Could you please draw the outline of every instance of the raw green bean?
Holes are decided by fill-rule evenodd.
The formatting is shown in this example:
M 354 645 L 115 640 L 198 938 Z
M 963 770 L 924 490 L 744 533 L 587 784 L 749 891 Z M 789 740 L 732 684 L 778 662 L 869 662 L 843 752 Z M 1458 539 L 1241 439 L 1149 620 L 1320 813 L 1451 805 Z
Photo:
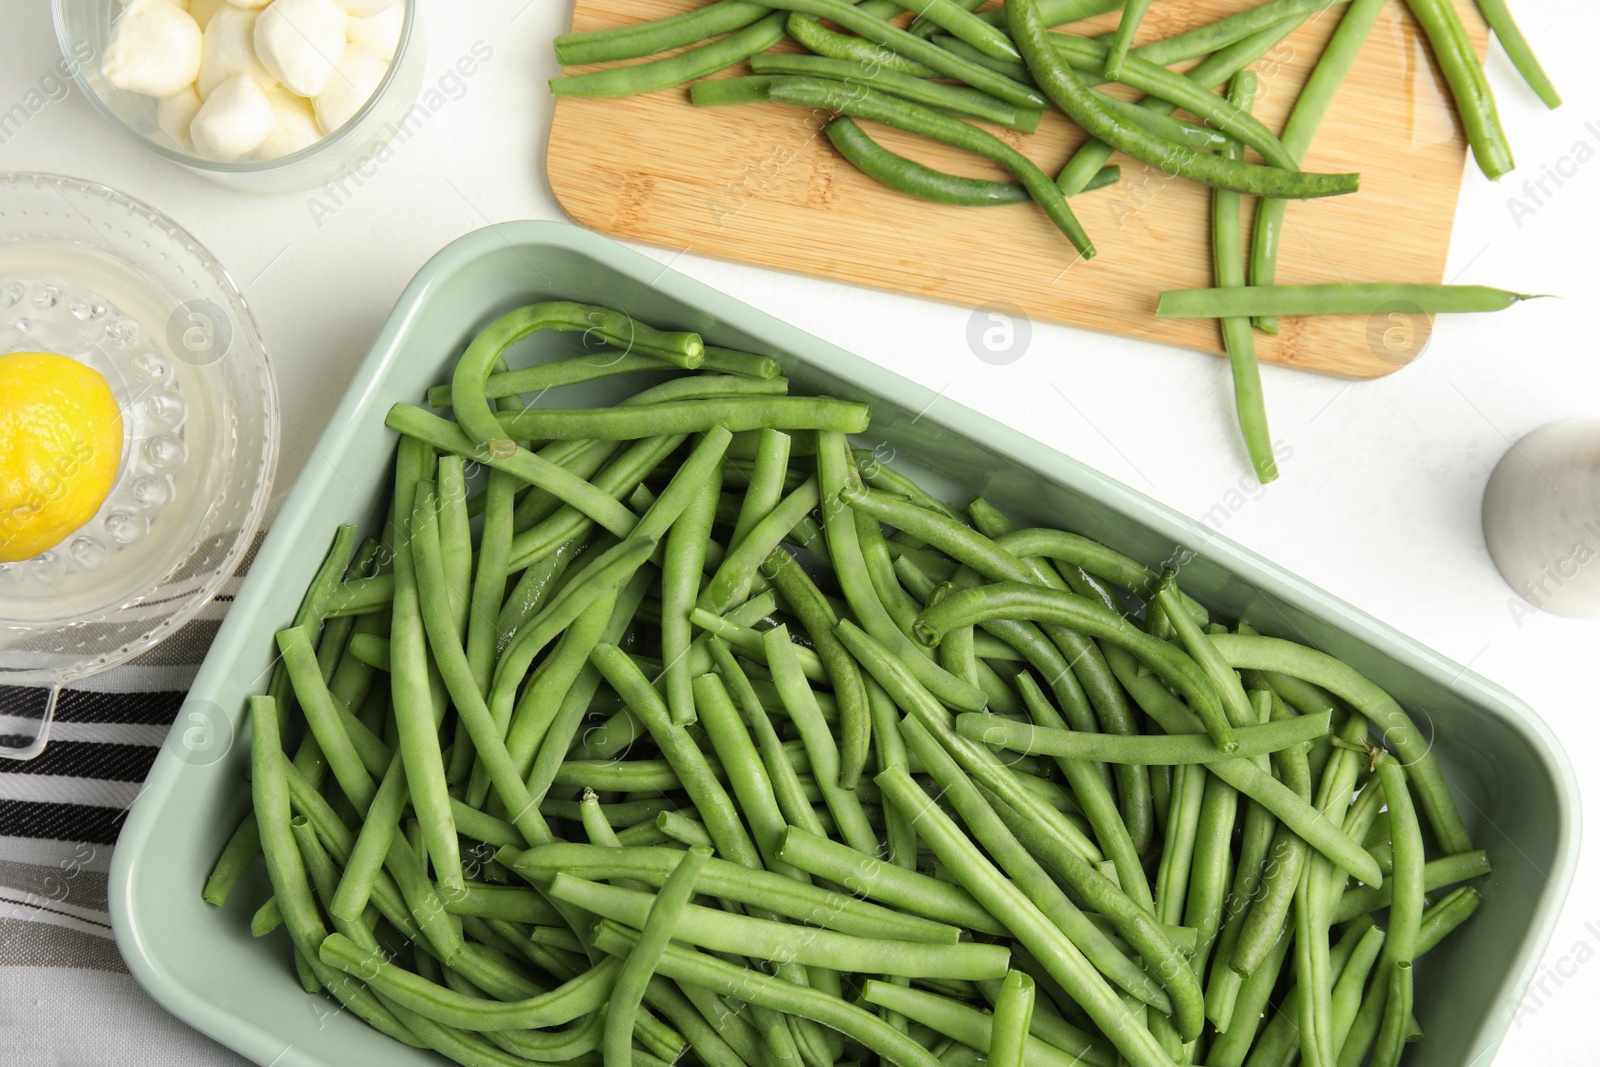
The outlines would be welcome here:
M 1215 776 L 1206 775 L 1190 870 L 1190 879 L 1185 899 L 1184 926 L 1196 930 L 1196 947 L 1191 959 L 1197 981 L 1205 976 L 1207 962 L 1220 932 L 1232 870 L 1231 844 L 1239 803 L 1238 792 Z M 1203 1015 L 1203 994 L 1196 992 L 1201 1001 Z
M 1184 75 L 1206 89 L 1213 89 L 1225 83 L 1235 74 L 1268 53 L 1292 33 L 1304 19 L 1290 18 L 1239 40 L 1212 55 Z M 1114 149 L 1103 140 L 1091 138 L 1074 154 L 1057 177 L 1057 185 L 1068 196 L 1074 195 L 1080 191 L 1092 175 L 1110 159 Z M 1151 98 L 1142 101 L 1140 106 L 1169 115 L 1178 109 L 1174 104 Z M 1147 57 L 1153 62 L 1157 61 L 1153 54 Z M 1003 15 L 1005 8 L 995 9 Z
M 1119 23 L 1109 47 L 1103 69 L 1104 77 L 1111 81 L 1119 81 L 1140 25 L 1150 5 L 1150 0 L 1127 0 L 1123 7 Z
M 844 0 L 772 0 L 769 6 L 817 18 L 823 18 L 870 41 L 886 46 L 895 53 L 937 71 L 939 76 L 953 78 L 1011 104 L 1021 107 L 1043 108 L 1048 102 L 1035 91 L 976 64 L 951 54 L 933 44 L 861 11 Z
M 1447 83 L 1475 158 L 1486 177 L 1496 181 L 1515 168 L 1515 162 L 1500 119 L 1492 88 L 1461 18 L 1452 0 L 1406 0 L 1407 6 L 1422 28 Z
M 854 465 L 863 480 L 872 487 L 888 494 L 905 498 L 921 507 L 937 512 L 949 518 L 964 521 L 961 513 L 934 497 L 914 481 L 882 462 L 876 452 L 863 449 L 852 449 L 851 454 Z
M 776 380 L 782 375 L 782 368 L 778 360 L 772 357 L 731 349 L 708 345 L 705 348 L 705 361 L 701 371 L 727 375 L 735 375 L 764 380 Z
M 1515 21 L 1505 0 L 1477 0 L 1477 6 L 1504 47 L 1509 57 L 1525 81 L 1549 108 L 1554 109 L 1561 107 L 1562 99 L 1535 55 L 1531 46 Z
M 249 927 L 252 938 L 265 936 L 278 928 L 282 926 L 282 915 L 275 897 L 270 897 L 252 916 Z
M 1049 26 L 1056 27 L 1094 17 L 1123 7 L 1125 0 L 1041 0 L 1040 7 L 1041 16 Z M 1003 8 L 994 8 L 979 14 L 980 18 L 1002 28 L 1006 27 L 1006 14 Z
M 428 499 L 431 489 L 424 482 L 418 487 L 412 532 L 420 610 L 429 648 L 433 653 L 459 715 L 464 722 L 483 765 L 512 822 L 530 844 L 550 840 L 550 832 L 505 746 L 502 734 L 474 678 L 458 636 L 450 623 L 442 588 L 443 578 L 436 514 Z M 622 557 L 626 559 L 648 555 L 655 542 L 643 540 Z M 414 793 L 417 779 L 408 763 L 407 776 Z M 598 585 L 603 579 L 598 575 L 585 585 Z M 447 885 L 453 891 L 462 885 L 459 879 Z
M 1309 149 L 1315 134 L 1386 4 L 1383 0 L 1353 0 L 1297 98 L 1282 133 L 1282 143 L 1298 167 Z M 1270 286 L 1276 284 L 1276 267 L 1281 234 L 1287 211 L 1287 202 L 1268 199 L 1260 203 L 1254 229 L 1249 278 L 1253 286 Z M 1262 316 L 1254 320 L 1255 326 L 1270 334 L 1278 333 L 1276 317 Z M 1223 283 L 1219 277 L 1219 285 L 1243 285 L 1244 281 Z
M 449 890 L 463 883 L 458 840 L 454 826 L 438 734 L 440 723 L 432 692 L 432 671 L 420 602 L 413 537 L 398 538 L 394 545 L 394 596 L 391 629 L 391 691 L 398 748 L 404 761 L 409 794 L 437 880 Z M 393 506 L 396 524 L 404 524 L 416 511 L 417 488 L 431 456 L 430 447 L 411 437 L 403 437 L 399 446 Z
M 458 362 L 451 383 L 451 406 L 463 430 L 478 444 L 488 446 L 505 439 L 485 394 L 486 382 L 509 346 L 536 332 L 549 329 L 580 332 L 629 351 L 659 358 L 665 364 L 694 369 L 703 362 L 703 343 L 697 334 L 660 332 L 622 313 L 590 305 L 559 301 L 529 305 L 504 314 L 477 334 Z
M 851 61 L 819 56 L 780 54 L 754 56 L 750 64 L 757 75 L 803 75 L 858 84 L 950 114 L 989 122 L 1025 133 L 1035 133 L 1042 113 L 1035 108 L 1021 107 L 999 100 L 980 90 L 951 85 L 883 69 L 873 70 Z
M 738 548 L 753 527 L 773 510 L 782 498 L 785 491 L 792 440 L 789 435 L 777 430 L 765 429 L 759 431 L 755 462 L 747 477 L 739 511 L 728 544 L 730 551 Z M 708 603 L 704 605 L 709 609 L 726 611 Z
M 797 921 L 815 924 L 860 937 L 954 944 L 960 932 L 954 925 L 911 915 L 819 887 L 767 869 L 751 868 L 714 858 L 702 873 L 701 889 L 706 895 L 743 904 Z M 626 878 L 659 887 L 676 862 L 677 850 L 661 848 L 600 849 L 586 845 L 558 842 L 508 856 L 511 867 L 538 884 L 546 884 L 559 872 L 597 882 Z
M 895 0 L 899 7 L 917 13 L 917 20 L 940 28 L 990 57 L 1002 60 L 1015 60 L 1020 58 L 1014 46 L 1004 31 L 972 14 L 971 5 L 965 5 L 949 0 Z
M 626 353 L 612 349 L 603 349 L 592 353 L 535 364 L 523 368 L 494 370 L 486 379 L 483 391 L 487 399 L 506 399 L 531 393 L 540 395 L 553 388 L 631 373 L 673 371 L 675 366 L 653 356 Z M 446 383 L 428 388 L 426 401 L 433 408 L 451 407 L 452 385 Z
M 1229 753 L 1238 745 L 1218 699 L 1206 675 L 1194 661 L 1165 642 L 1148 635 L 1122 617 L 1090 601 L 1064 591 L 1006 581 L 975 589 L 960 591 L 924 611 L 917 621 L 917 631 L 925 643 L 936 645 L 942 633 L 950 628 L 997 619 L 1040 621 L 1070 628 L 1132 652 L 1167 682 L 1183 694 L 1218 746 L 1219 756 Z
M 734 862 L 754 868 L 761 866 L 759 853 L 740 819 L 726 790 L 717 779 L 704 755 L 684 727 L 672 722 L 669 711 L 647 678 L 627 655 L 615 645 L 600 644 L 591 652 L 591 660 L 605 678 L 639 717 L 689 794 L 722 856 Z
M 308 635 L 302 627 L 279 632 L 277 642 L 309 726 L 316 738 L 341 789 L 362 811 L 371 803 L 375 790 L 365 765 L 350 734 L 340 719 L 341 710 L 354 723 L 354 717 L 333 699 L 322 679 Z
M 870 979 L 862 986 L 862 999 L 869 1003 L 894 1011 L 970 1047 L 988 1048 L 993 1039 L 995 1019 L 989 1014 L 937 994 Z M 1103 1039 L 1094 1037 L 1064 1023 L 1055 1026 L 1041 1025 L 1043 1016 L 1041 1011 L 1031 1020 L 1032 1032 L 1025 1040 L 1021 1051 L 1025 1067 L 1114 1067 L 1116 1055 Z M 1062 1040 L 1064 1034 L 1070 1034 L 1074 1040 Z M 1048 1027 L 1049 1036 L 1042 1032 Z
M 755 396 L 677 400 L 644 406 L 583 409 L 530 408 L 497 416 L 503 435 L 551 440 L 582 439 L 628 440 L 684 433 L 704 433 L 718 426 L 733 432 L 772 428 L 790 431 L 834 430 L 845 433 L 863 433 L 872 415 L 868 405 L 830 398 Z
M 1153 904 L 1140 860 L 1139 851 L 1118 809 L 1116 800 L 1098 766 L 1081 761 L 1058 758 L 1056 762 L 1068 779 L 1078 804 L 1090 821 L 1096 842 L 1117 870 L 1118 879 L 1134 902 L 1143 908 L 1151 908 Z M 1016 682 L 1030 718 L 1050 728 L 1062 729 L 1065 724 L 1060 714 L 1049 702 L 1031 674 L 1018 674 Z M 977 751 L 978 746 L 968 745 L 962 751 Z
M 1150 42 L 1134 50 L 1141 57 L 1164 66 L 1187 59 L 1215 52 L 1263 31 L 1269 31 L 1291 20 L 1296 25 L 1328 8 L 1349 0 L 1270 0 L 1173 37 Z
M 728 775 L 757 847 L 768 867 L 775 869 L 774 856 L 783 827 L 787 825 L 776 797 L 771 780 L 722 680 L 717 675 L 703 675 L 693 680 L 693 694 L 701 726 Z M 741 703 L 748 707 L 752 702 L 759 704 L 744 674 L 735 664 L 730 672 L 733 676 L 730 682 L 739 691 Z M 714 647 L 727 656 L 725 644 L 713 637 Z
M 497 664 L 488 699 L 491 726 L 499 733 L 510 720 L 517 691 L 537 654 L 559 637 L 594 602 L 629 581 L 656 549 L 657 537 L 647 534 L 629 538 L 594 558 L 584 570 L 573 578 L 505 648 Z
M 801 927 L 690 904 L 680 917 L 673 935 L 676 940 L 709 950 L 851 972 L 901 974 L 910 977 L 993 978 L 1004 976 L 1010 952 L 1005 946 L 972 943 L 940 944 L 854 936 L 816 927 Z M 553 898 L 638 929 L 652 904 L 653 896 L 587 880 L 557 871 L 547 890 Z
M 1127 57 L 1120 81 L 1128 85 L 1190 112 L 1220 131 L 1257 150 L 1270 167 L 1291 171 L 1299 169 L 1276 135 L 1246 110 L 1232 105 L 1194 81 L 1134 54 Z M 1085 71 L 1097 71 L 1107 58 L 1107 48 L 1097 42 L 1057 35 L 1051 38 L 1054 53 L 1078 72 L 1081 81 Z M 1093 94 L 1098 102 L 1124 120 L 1142 121 L 1132 116 L 1110 95 Z M 1153 117 L 1158 132 L 1174 121 L 1157 111 L 1132 105 L 1124 105 Z
M 1411 1013 L 1408 1002 L 1399 1021 L 1393 1019 L 1394 1012 L 1387 1002 L 1396 971 L 1408 969 L 1416 955 L 1428 881 L 1421 832 L 1407 782 L 1407 768 L 1386 752 L 1378 757 L 1377 773 L 1387 807 L 1389 831 L 1394 848 L 1394 872 L 1383 888 L 1391 898 L 1387 934 L 1375 981 L 1361 1005 L 1339 1057 L 1340 1067 L 1357 1067 L 1375 1040 L 1379 1041 L 1375 1055 L 1388 1058 L 1380 1061 L 1391 1065 L 1398 1057 L 1406 1020 Z
M 563 34 L 554 39 L 557 60 L 564 65 L 576 65 L 637 58 L 688 45 L 696 44 L 750 25 L 769 13 L 771 8 L 744 0 L 719 0 L 713 3 L 670 17 L 622 26 Z
M 1318 285 L 1264 286 L 1166 291 L 1159 296 L 1157 314 L 1164 317 L 1201 318 L 1351 314 L 1374 314 L 1397 302 L 1422 313 L 1467 313 L 1500 311 L 1536 297 L 1483 286 L 1382 283 L 1339 283 Z
M 687 50 L 671 57 L 640 64 L 554 78 L 549 81 L 550 90 L 557 96 L 600 98 L 617 98 L 669 89 L 722 71 L 778 44 L 785 36 L 784 15 L 774 12 L 724 37 Z
M 850 486 L 850 475 L 855 469 L 844 436 L 824 433 L 818 437 L 818 457 L 828 552 L 849 606 L 871 637 L 884 644 L 916 679 L 948 705 L 967 711 L 981 711 L 988 701 L 981 690 L 937 666 L 930 653 L 902 634 L 879 600 L 865 562 L 851 508 L 840 497 Z M 848 762 L 841 756 L 841 764 L 847 768 L 863 763 L 870 740 L 870 721 L 863 706 L 861 720 L 842 728 L 843 752 L 853 756 Z
M 644 921 L 639 926 L 640 934 L 620 969 L 606 1009 L 603 1039 L 604 1067 L 631 1067 L 631 1049 L 636 1016 L 647 986 L 667 945 L 674 937 L 695 890 L 698 876 L 711 855 L 711 849 L 696 845 L 682 856 L 651 903 Z
M 900 724 L 909 749 L 942 788 L 942 797 L 953 805 L 975 840 L 1046 918 L 1063 933 L 1103 976 L 1130 994 L 1164 1012 L 1173 1010 L 1181 1019 L 1185 1032 L 1197 1035 L 1203 1022 L 1199 984 L 1191 982 L 1184 991 L 1191 995 L 1181 1000 L 1164 992 L 1157 981 L 1134 964 L 1076 906 L 1008 828 L 950 756 L 915 719 L 908 718 Z
M 801 785 L 794 767 L 785 755 L 782 744 L 760 699 L 755 698 L 753 687 L 727 646 L 714 638 L 711 646 L 714 661 L 721 676 L 740 698 L 742 708 L 750 721 L 750 727 L 762 761 L 771 781 L 775 800 L 783 816 L 790 824 L 803 827 L 820 835 L 826 834 L 822 823 Z
M 823 126 L 828 138 L 851 165 L 869 178 L 907 196 L 963 208 L 986 208 L 1032 202 L 1032 196 L 1020 182 L 991 181 L 985 178 L 965 178 L 933 169 L 890 151 L 873 139 L 846 114 Z M 1123 179 L 1121 166 L 1104 166 L 1082 190 L 1088 192 L 1113 186 Z
M 465 640 L 471 594 L 472 573 L 474 566 L 471 521 L 466 509 L 465 462 L 459 454 L 447 453 L 439 457 L 436 473 L 440 535 L 445 567 L 447 595 L 458 631 Z
M 787 627 L 780 626 L 763 634 L 768 666 L 790 718 L 800 733 L 815 776 L 829 811 L 837 823 L 846 842 L 859 851 L 868 852 L 877 850 L 877 838 L 854 791 L 841 785 L 840 753 L 835 737 L 823 719 L 811 689 L 802 672 Z
M 588 710 L 588 696 L 578 682 L 587 669 L 590 652 L 603 638 L 611 624 L 618 599 L 617 595 L 603 595 L 590 604 L 572 623 L 543 663 L 542 668 L 527 686 L 507 730 L 505 742 L 507 750 L 521 773 L 527 777 L 543 742 L 552 729 L 569 694 L 575 691 L 584 696 L 584 711 Z M 487 789 L 469 791 L 468 800 L 481 804 Z M 649 581 L 652 575 L 643 570 L 633 581 Z
M 1272 812 L 1286 826 L 1292 838 L 1302 840 L 1334 861 L 1336 865 L 1370 884 L 1382 885 L 1382 871 L 1367 853 L 1309 804 L 1309 772 L 1304 798 L 1247 759 L 1232 758 L 1207 764 L 1207 769 Z M 1140 675 L 1137 660 L 1116 648 L 1106 648 L 1107 659 L 1122 684 L 1152 718 L 1168 733 L 1193 733 L 1199 730 L 1198 719 L 1152 676 Z M 1293 747 L 1278 755 L 1292 758 L 1297 752 Z
M 1175 574 L 1169 572 L 1157 594 L 1155 603 L 1166 617 L 1180 644 L 1203 670 L 1220 698 L 1228 723 L 1235 728 L 1243 728 L 1258 721 L 1237 674 L 1221 658 L 1203 630 L 1183 609 L 1178 593 Z
M 1123 736 L 1046 728 L 1016 722 L 988 714 L 961 714 L 956 721 L 957 731 L 969 739 L 1018 752 L 1122 764 L 1151 765 L 1179 765 L 1215 762 L 1218 756 L 1216 747 L 1205 734 Z M 1236 732 L 1240 747 L 1237 756 L 1252 757 L 1277 752 L 1292 746 L 1302 746 L 1329 733 L 1331 713 L 1327 711 L 1320 716 L 1298 717 L 1264 726 L 1243 728 Z
M 461 427 L 412 405 L 396 403 L 385 420 L 389 427 L 436 448 L 466 456 L 492 468 L 503 470 L 521 480 L 547 490 L 618 536 L 625 536 L 635 521 L 633 514 L 613 497 L 577 475 L 513 444 L 497 456 L 487 446 L 474 443 Z
M 661 645 L 667 702 L 672 721 L 680 726 L 695 722 L 695 706 L 689 650 L 694 633 L 689 615 L 701 594 L 707 546 L 715 519 L 715 504 L 720 495 L 722 482 L 721 468 L 717 467 L 704 479 L 691 504 L 671 527 L 667 535 L 661 571 L 662 602 Z
M 767 557 L 761 574 L 771 581 L 790 612 L 798 619 L 808 635 L 831 684 L 838 707 L 837 722 L 841 745 L 839 784 L 845 788 L 854 788 L 864 764 L 872 727 L 865 686 L 858 665 L 833 632 L 838 620 L 834 609 L 805 571 L 786 550 L 779 548 Z
M 670 944 L 664 951 L 658 966 L 658 974 L 679 981 L 698 985 L 724 996 L 734 997 L 751 1004 L 821 1023 L 851 1037 L 898 1067 L 940 1067 L 939 1061 L 917 1044 L 870 1013 L 833 996 L 716 959 L 712 956 Z M 595 947 L 617 956 L 629 951 L 636 937 L 614 922 L 602 922 L 595 933 Z
M 319 962 L 318 949 L 328 935 L 310 886 L 305 865 L 290 826 L 290 792 L 285 775 L 292 769 L 283 751 L 276 702 L 270 697 L 250 698 L 252 798 L 260 829 L 263 855 L 284 922 L 294 944 L 322 986 L 330 991 L 357 1015 L 382 1032 L 413 1045 L 416 1041 L 409 1029 L 382 1006 L 362 984 L 351 981 Z
M 1347 701 L 1382 732 L 1381 743 L 1395 753 L 1405 767 L 1442 849 L 1449 854 L 1472 851 L 1472 843 L 1432 750 L 1432 739 L 1423 736 L 1393 698 L 1347 665 L 1322 652 L 1279 639 L 1244 635 L 1222 635 L 1211 637 L 1224 657 L 1234 668 L 1255 669 L 1294 676 L 1314 684 Z
M 1003 60 L 994 58 L 953 36 L 938 34 L 928 38 L 940 47 L 957 55 L 975 62 L 1022 84 L 1031 86 L 1035 84 L 1032 77 L 1025 64 L 1018 60 Z
M 467 656 L 480 687 L 486 690 L 492 679 L 494 661 L 498 653 L 499 615 L 505 599 L 509 556 L 514 532 L 514 511 L 517 482 L 508 472 L 492 470 L 488 478 L 483 525 L 472 588 L 471 607 L 467 629 Z M 469 547 L 466 558 L 469 564 L 475 562 Z
M 1035 0 L 1020 0 L 1006 5 L 1012 34 L 1040 86 L 1070 117 L 1093 136 L 1146 163 L 1188 179 L 1249 194 L 1309 198 L 1355 192 L 1359 185 L 1358 175 L 1313 175 L 1226 160 L 1167 142 L 1118 119 L 1098 94 L 1091 90 L 1053 48 Z
M 1207 777 L 1203 767 L 1191 766 L 1176 767 L 1167 819 L 1164 843 L 1157 872 L 1155 897 L 1156 917 L 1161 922 L 1175 925 L 1182 921 L 1184 912 L 1183 905 L 1187 890 Z
M 451 914 L 484 918 L 540 926 L 552 926 L 563 922 L 561 914 L 537 892 L 526 887 L 501 885 L 469 881 L 462 892 L 445 901 L 445 910 Z
M 1015 938 L 1025 946 L 1082 1007 L 1133 1067 L 1167 1067 L 1171 1062 L 1149 1031 L 1130 1015 L 1121 1000 L 1082 954 L 1037 908 L 1022 891 L 1005 878 L 902 768 L 890 768 L 877 775 L 876 782 L 890 801 L 911 813 L 918 833 L 967 889 L 989 912 L 1002 920 Z
M 691 621 L 709 635 L 717 636 L 749 658 L 765 663 L 766 653 L 763 644 L 763 632 L 749 626 L 742 625 L 727 617 L 720 617 L 696 607 L 690 614 Z M 809 681 L 820 684 L 827 681 L 826 671 L 820 660 L 812 649 L 802 646 L 795 653 L 800 663 L 803 674 Z
M 1085 259 L 1094 257 L 1094 247 L 1060 191 L 1033 162 L 1005 142 L 971 124 L 858 85 L 799 77 L 779 79 L 768 92 L 775 101 L 840 112 L 854 118 L 878 121 L 908 132 L 920 134 L 996 161 L 1010 170 L 1028 189 L 1038 204 Z M 818 0 L 785 0 L 785 2 L 814 2 Z
M 801 519 L 815 509 L 821 499 L 816 478 L 809 478 L 764 515 L 724 558 L 694 605 L 719 615 L 725 614 L 747 598 L 763 564 Z
M 1236 413 L 1251 466 L 1261 485 L 1275 481 L 1279 474 L 1273 450 L 1251 319 L 1227 316 L 1219 321 L 1225 350 L 1229 358 L 1234 388 Z M 1212 194 L 1212 235 L 1215 284 L 1220 288 L 1242 287 L 1247 283 L 1243 247 L 1241 201 L 1238 192 L 1216 188 Z M 1229 104 L 1245 113 L 1252 107 L 1256 91 L 1255 73 L 1247 70 L 1235 75 L 1229 95 Z M 1243 146 L 1232 141 L 1222 150 L 1227 159 L 1243 159 Z M 1257 240 L 1261 240 L 1263 221 L 1259 216 L 1255 223 Z M 1283 201 L 1262 202 L 1283 205 Z
M 1056 845 L 1065 845 L 1092 863 L 1104 858 L 1099 848 L 1068 818 L 1040 796 L 1021 785 L 1021 780 L 989 750 L 961 739 L 954 731 L 950 713 L 880 643 L 845 619 L 836 630 L 849 649 L 902 709 L 915 716 L 952 753 L 968 775 L 1003 799 L 1004 803 L 1041 822 L 1056 839 Z M 1114 825 L 1102 825 L 1109 836 L 1127 837 L 1125 828 L 1117 832 Z M 1115 821 L 1115 807 L 1105 792 L 1111 815 L 1108 823 Z
M 1206 1067 L 1242 1067 L 1261 1027 L 1271 994 L 1275 989 L 1293 938 L 1288 930 L 1282 930 L 1269 947 L 1265 957 L 1244 982 L 1239 992 L 1231 1026 L 1214 1040 L 1205 1059 Z
M 860 895 L 882 901 L 918 916 L 988 934 L 1002 934 L 1006 928 L 993 917 L 964 889 L 866 854 L 793 825 L 784 830 L 778 854 L 781 860 L 816 877 L 830 881 Z
M 392 845 L 401 815 L 409 799 L 403 757 L 397 753 L 393 757 L 363 822 L 334 897 L 327 905 L 331 918 L 355 922 L 366 910 L 374 883 Z
M 1332 1035 L 1332 983 L 1327 956 L 1326 924 L 1316 899 L 1320 867 L 1318 859 L 1314 858 L 1303 868 L 1295 891 L 1293 927 L 1295 970 L 1300 982 L 1298 1017 L 1302 1063 L 1309 1067 L 1332 1067 L 1334 1054 Z
M 884 69 L 919 77 L 941 77 L 940 73 L 927 65 L 902 56 L 891 47 L 855 35 L 838 33 L 824 27 L 819 19 L 799 13 L 791 13 L 787 19 L 786 28 L 788 35 L 808 50 L 819 55 L 853 62 L 868 70 Z
M 367 983 L 387 999 L 446 1026 L 474 1032 L 551 1028 L 578 1019 L 604 1006 L 616 980 L 618 964 L 610 959 L 550 992 L 510 1002 L 470 997 L 438 985 L 397 965 L 379 948 L 364 949 L 346 936 L 335 933 L 323 941 L 319 955 L 323 962 Z
M 1413 967 L 1409 961 L 1399 961 L 1388 974 L 1386 1008 L 1370 1063 L 1372 1067 L 1398 1067 L 1406 1043 L 1413 1002 Z
M 1150 109 L 1107 95 L 1106 103 L 1123 119 L 1143 127 L 1150 132 L 1178 144 L 1205 151 L 1217 151 L 1225 149 L 1230 140 L 1225 133 L 1205 127 L 1178 120 Z
M 1283 930 L 1308 858 L 1309 843 L 1286 823 L 1280 825 L 1272 845 L 1261 889 L 1244 920 L 1232 953 L 1227 962 L 1230 969 L 1243 977 L 1253 977 L 1265 959 L 1270 959 L 1273 944 Z M 1307 802 L 1312 798 L 1310 774 L 1303 752 L 1292 749 L 1279 754 L 1276 763 L 1282 783 L 1291 794 Z
M 389 672 L 390 657 L 389 650 L 389 637 L 379 637 L 378 633 L 352 633 L 349 644 L 345 647 L 350 659 L 385 673 Z
M 586 536 L 592 529 L 595 523 L 572 507 L 564 505 L 549 517 L 526 529 L 520 530 L 513 540 L 510 569 L 515 572 L 536 562 L 565 543 Z M 617 498 L 631 493 L 638 484 L 684 441 L 684 435 L 669 435 L 637 441 L 610 464 L 594 476 L 593 486 Z

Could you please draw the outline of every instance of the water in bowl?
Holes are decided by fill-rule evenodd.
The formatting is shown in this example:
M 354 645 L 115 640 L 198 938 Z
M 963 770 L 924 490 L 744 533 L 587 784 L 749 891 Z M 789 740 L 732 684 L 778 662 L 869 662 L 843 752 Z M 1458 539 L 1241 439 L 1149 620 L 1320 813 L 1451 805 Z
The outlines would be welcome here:
M 0 565 L 0 625 L 22 628 L 148 605 L 159 588 L 162 600 L 172 595 L 171 584 L 162 582 L 176 561 L 184 558 L 203 524 L 210 476 L 236 444 L 223 432 L 228 423 L 215 408 L 222 393 L 206 376 L 214 374 L 213 345 L 193 343 L 210 324 L 204 309 L 184 308 L 126 264 L 93 248 L 65 244 L 22 242 L 0 245 L 0 352 L 37 351 L 60 353 L 95 368 L 112 385 L 124 423 L 123 457 L 115 487 L 94 518 L 56 547 L 28 561 Z

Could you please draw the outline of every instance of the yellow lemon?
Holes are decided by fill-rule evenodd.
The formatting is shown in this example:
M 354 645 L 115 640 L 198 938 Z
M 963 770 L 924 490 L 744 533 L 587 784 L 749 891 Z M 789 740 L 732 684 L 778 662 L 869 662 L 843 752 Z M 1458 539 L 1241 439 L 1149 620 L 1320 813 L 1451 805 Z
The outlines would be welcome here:
M 59 354 L 14 353 L 0 356 L 0 563 L 27 560 L 57 545 L 94 517 L 113 487 L 120 464 L 123 441 L 123 424 L 118 406 L 106 378 L 92 368 Z

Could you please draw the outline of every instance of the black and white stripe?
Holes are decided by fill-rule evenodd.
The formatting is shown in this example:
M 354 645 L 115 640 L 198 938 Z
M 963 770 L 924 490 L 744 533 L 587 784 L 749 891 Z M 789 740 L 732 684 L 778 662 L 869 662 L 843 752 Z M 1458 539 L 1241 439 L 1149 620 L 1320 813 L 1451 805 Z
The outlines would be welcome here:
M 59 695 L 46 749 L 31 761 L 0 760 L 0 966 L 61 966 L 95 970 L 123 970 L 111 938 L 106 889 L 111 853 L 129 809 L 139 793 L 243 575 L 232 578 L 217 597 L 167 641 L 128 664 L 90 678 Z M 43 691 L 0 685 L 0 746 L 20 747 L 32 741 L 45 703 Z

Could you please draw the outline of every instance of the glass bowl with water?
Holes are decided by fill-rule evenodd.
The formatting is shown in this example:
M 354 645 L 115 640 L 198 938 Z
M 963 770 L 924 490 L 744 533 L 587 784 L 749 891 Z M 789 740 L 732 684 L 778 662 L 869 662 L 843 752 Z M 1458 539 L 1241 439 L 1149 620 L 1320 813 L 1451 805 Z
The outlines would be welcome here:
M 237 287 L 213 257 L 188 233 L 157 210 L 101 185 L 47 174 L 0 173 L 0 354 L 21 351 L 55 352 L 92 366 L 108 380 L 121 410 L 124 432 L 122 461 L 114 487 L 94 518 L 56 547 L 32 559 L 0 566 L 0 757 L 28 758 L 43 749 L 57 691 L 71 681 L 142 656 L 197 615 L 236 570 L 252 546 L 268 500 L 279 444 L 275 384 L 258 328 Z

